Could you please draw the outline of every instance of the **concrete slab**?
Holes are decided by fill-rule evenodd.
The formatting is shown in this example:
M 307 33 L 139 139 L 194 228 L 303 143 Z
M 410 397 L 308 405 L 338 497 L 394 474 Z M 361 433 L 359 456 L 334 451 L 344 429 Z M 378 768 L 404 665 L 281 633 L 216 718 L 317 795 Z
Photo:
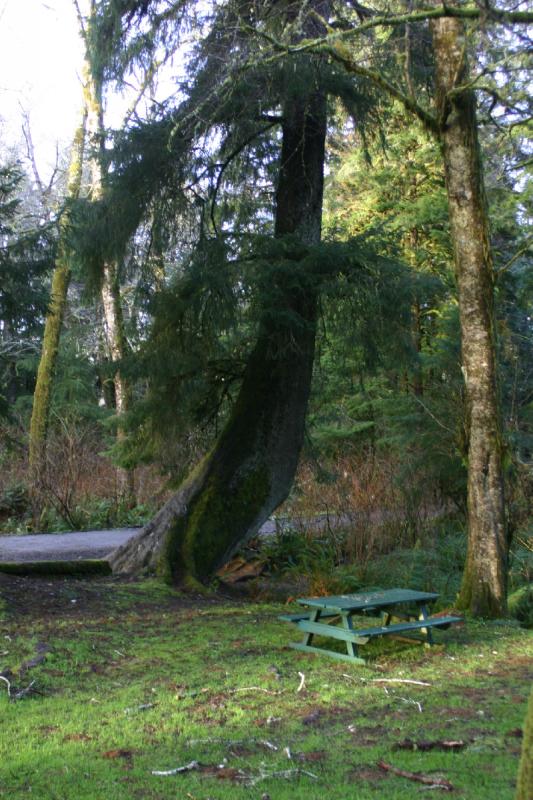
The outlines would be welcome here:
M 0 562 L 27 562 L 47 560 L 74 560 L 98 558 L 103 558 L 138 532 L 140 528 L 123 528 L 118 529 L 51 534 L 38 534 L 0 537 Z

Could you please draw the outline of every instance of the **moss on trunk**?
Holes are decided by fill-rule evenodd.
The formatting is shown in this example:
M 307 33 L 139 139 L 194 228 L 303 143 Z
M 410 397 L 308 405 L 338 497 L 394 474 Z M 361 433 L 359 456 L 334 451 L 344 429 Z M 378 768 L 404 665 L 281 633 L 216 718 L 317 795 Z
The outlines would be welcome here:
M 53 276 L 49 308 L 46 316 L 43 343 L 34 393 L 29 442 L 29 456 L 33 482 L 37 485 L 44 455 L 51 402 L 53 382 L 57 360 L 61 330 L 66 303 L 71 274 L 68 249 L 66 238 L 69 222 L 68 206 L 63 214 L 60 225 L 58 256 Z M 81 186 L 87 113 L 84 107 L 81 124 L 76 132 L 71 151 L 67 191 L 67 203 L 71 203 L 78 198 Z

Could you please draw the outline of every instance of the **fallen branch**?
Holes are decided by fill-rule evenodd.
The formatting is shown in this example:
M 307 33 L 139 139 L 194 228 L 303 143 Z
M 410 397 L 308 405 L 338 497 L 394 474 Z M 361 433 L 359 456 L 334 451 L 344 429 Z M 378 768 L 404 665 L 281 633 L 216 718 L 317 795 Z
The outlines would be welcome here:
M 443 778 L 428 775 L 421 773 L 403 770 L 387 763 L 383 761 L 379 761 L 378 766 L 383 770 L 404 778 L 421 783 L 430 787 L 431 788 L 438 788 L 447 791 L 453 791 L 454 787 L 451 783 Z
M 416 685 L 420 686 L 429 687 L 433 684 L 425 682 L 411 679 L 381 678 L 371 679 L 371 683 L 391 683 Z
M 304 775 L 312 779 L 317 780 L 318 776 L 306 770 L 297 768 L 293 769 L 272 772 L 262 771 L 260 775 L 255 778 L 250 778 L 247 782 L 249 786 L 254 786 L 258 783 L 264 780 L 274 778 L 278 778 L 291 779 L 300 775 Z
M 224 693 L 231 694 L 242 692 L 262 692 L 269 695 L 279 695 L 283 693 L 282 690 L 276 691 L 266 689 L 262 687 L 253 686 L 249 687 L 245 687 L 226 690 Z
M 0 679 L 4 681 L 6 683 L 7 687 L 7 689 L 8 697 L 11 698 L 11 684 L 9 680 L 5 677 L 1 675 L 0 674 Z
M 35 681 L 31 681 L 31 682 L 26 688 L 22 689 L 16 690 L 10 695 L 10 699 L 14 701 L 19 700 L 23 698 L 28 695 L 35 694 L 43 696 L 43 693 L 38 690 L 34 688 Z
M 300 683 L 297 689 L 297 693 L 301 692 L 305 686 L 305 674 L 302 672 L 297 672 L 300 677 Z
M 279 747 L 271 742 L 267 740 L 260 740 L 260 744 L 264 746 L 268 749 L 274 751 L 278 751 Z
M 198 769 L 200 765 L 198 761 L 194 760 L 189 763 L 189 764 L 169 770 L 161 771 L 156 770 L 152 770 L 151 774 L 157 776 L 171 776 Z
M 395 750 L 428 751 L 435 749 L 447 751 L 458 751 L 462 749 L 466 746 L 466 742 L 463 740 L 454 740 L 414 741 L 406 738 L 405 740 L 394 745 L 393 749 Z

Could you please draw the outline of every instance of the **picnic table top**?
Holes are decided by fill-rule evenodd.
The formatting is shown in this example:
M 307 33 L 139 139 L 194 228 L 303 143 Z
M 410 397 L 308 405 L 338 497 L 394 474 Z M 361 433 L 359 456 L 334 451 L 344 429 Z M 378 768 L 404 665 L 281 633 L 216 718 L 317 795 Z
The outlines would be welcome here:
M 301 598 L 296 601 L 300 604 L 311 607 L 343 611 L 351 611 L 391 606 L 402 603 L 422 603 L 426 601 L 432 601 L 438 598 L 438 594 L 396 588 L 389 590 L 313 598 Z

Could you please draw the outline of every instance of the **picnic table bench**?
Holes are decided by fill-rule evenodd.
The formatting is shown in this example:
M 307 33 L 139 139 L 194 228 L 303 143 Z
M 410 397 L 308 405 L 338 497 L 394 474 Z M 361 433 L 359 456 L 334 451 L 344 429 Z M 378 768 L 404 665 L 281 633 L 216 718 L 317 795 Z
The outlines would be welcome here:
M 291 643 L 291 647 L 299 650 L 324 654 L 353 663 L 366 663 L 359 655 L 358 648 L 376 637 L 388 635 L 404 639 L 398 635 L 414 631 L 421 633 L 421 637 L 404 637 L 408 641 L 418 641 L 430 646 L 433 642 L 432 628 L 447 629 L 450 625 L 463 621 L 459 616 L 430 616 L 429 607 L 438 598 L 438 594 L 398 589 L 326 597 L 297 599 L 299 604 L 307 608 L 300 613 L 279 615 L 279 619 L 293 623 L 304 633 L 302 641 L 298 643 Z M 320 646 L 311 645 L 314 635 L 318 635 L 346 642 L 346 654 Z M 381 625 L 368 627 L 354 627 L 353 620 L 354 615 L 371 616 L 381 616 Z

